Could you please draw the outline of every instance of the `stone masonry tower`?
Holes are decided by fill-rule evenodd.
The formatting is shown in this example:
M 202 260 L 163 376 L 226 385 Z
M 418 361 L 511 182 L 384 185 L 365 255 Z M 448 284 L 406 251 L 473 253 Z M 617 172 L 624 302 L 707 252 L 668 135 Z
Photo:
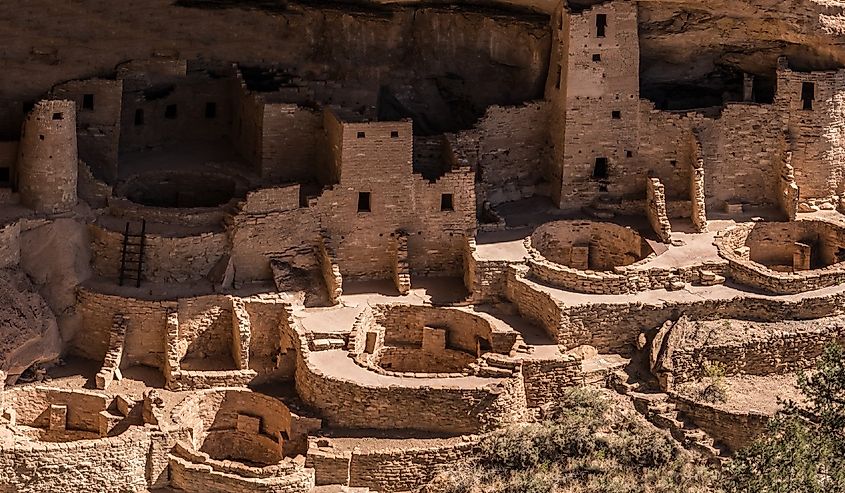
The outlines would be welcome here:
M 22 204 L 40 212 L 55 213 L 68 211 L 77 204 L 77 188 L 78 160 L 75 105 L 72 101 L 56 100 L 45 100 L 36 104 L 25 120 L 21 136 L 19 157 L 17 167 L 17 179 Z
M 579 208 L 603 196 L 616 198 L 626 194 L 623 170 L 635 161 L 639 137 L 639 47 L 636 3 L 616 0 L 596 5 L 588 9 L 573 11 L 562 5 L 553 18 L 554 36 L 550 73 L 546 88 L 546 97 L 552 104 L 551 132 L 550 139 L 554 146 L 553 161 L 549 175 L 550 181 L 561 188 L 553 187 L 554 197 L 562 209 Z M 636 184 L 644 190 L 645 184 Z

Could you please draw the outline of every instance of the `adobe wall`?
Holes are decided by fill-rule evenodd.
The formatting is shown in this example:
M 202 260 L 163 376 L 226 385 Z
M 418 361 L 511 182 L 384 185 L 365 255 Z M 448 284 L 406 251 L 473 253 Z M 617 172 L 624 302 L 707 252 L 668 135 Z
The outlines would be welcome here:
M 188 236 L 169 236 L 147 233 L 145 239 L 143 279 L 152 282 L 164 282 L 175 283 L 200 280 L 206 278 L 209 273 L 227 253 L 230 247 L 227 234 L 221 231 L 204 233 Z M 113 231 L 93 222 L 87 227 L 91 236 L 92 268 L 97 275 L 116 280 L 119 276 L 122 254 L 123 232 Z M 136 223 L 132 228 L 138 228 Z
M 19 145 L 19 157 L 17 167 L 18 186 L 22 204 L 41 212 L 52 213 L 68 211 L 77 204 L 77 186 L 78 162 L 75 106 L 72 101 L 39 101 L 26 118 Z
M 106 493 L 145 492 L 148 488 L 147 473 L 147 457 L 150 450 L 150 436 L 141 429 L 131 429 L 119 436 L 63 443 L 23 442 L 0 444 L 0 483 L 28 491 L 96 491 Z M 73 465 L 73 473 L 68 472 L 69 465 Z
M 841 195 L 845 186 L 845 171 L 842 164 L 845 160 L 845 112 L 842 107 L 845 100 L 845 71 L 809 72 L 798 72 L 789 69 L 783 58 L 779 63 L 777 74 L 777 89 L 774 105 L 780 110 L 789 132 L 788 148 L 792 153 L 792 165 L 794 169 L 795 181 L 800 191 L 801 202 L 808 203 L 830 201 L 834 195 Z M 802 99 L 802 87 L 804 82 L 814 84 L 814 100 L 811 109 L 805 111 Z
M 75 102 L 79 158 L 86 162 L 95 176 L 108 182 L 113 182 L 117 176 L 118 158 L 121 128 L 121 120 L 123 100 L 123 80 L 88 79 L 70 81 L 54 86 L 50 93 L 51 99 L 69 100 Z M 93 97 L 93 108 L 87 108 L 84 104 L 86 97 Z

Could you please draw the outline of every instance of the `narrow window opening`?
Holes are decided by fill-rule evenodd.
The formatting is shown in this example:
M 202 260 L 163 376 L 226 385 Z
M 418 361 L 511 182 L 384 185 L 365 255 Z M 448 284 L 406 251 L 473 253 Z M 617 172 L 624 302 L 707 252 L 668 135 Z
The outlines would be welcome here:
M 608 178 L 608 159 L 605 157 L 599 157 L 595 159 L 595 163 L 593 173 L 593 178 L 599 179 L 603 179 Z
M 801 97 L 803 104 L 803 110 L 813 110 L 813 103 L 815 99 L 815 84 L 810 82 L 803 82 L 802 87 Z
M 670 165 L 674 167 L 677 166 L 677 160 L 670 160 Z
M 173 104 L 172 105 L 168 105 L 165 110 L 165 118 L 170 119 L 176 119 L 178 114 L 178 109 L 177 105 Z
M 556 77 L 556 81 L 555 85 L 556 89 L 560 89 L 561 88 L 562 80 L 562 68 L 559 64 Z
M 592 61 L 595 62 L 600 62 L 601 60 L 601 54 L 593 54 L 592 57 Z
M 393 138 L 398 138 L 399 136 L 399 132 L 395 130 L 390 132 L 390 137 Z
M 142 109 L 137 109 L 135 110 L 134 121 L 134 125 L 136 126 L 140 126 L 144 125 L 144 110 Z
M 365 132 L 361 131 L 357 132 L 357 138 L 361 139 L 366 137 L 366 136 Z
M 55 112 L 57 113 L 53 113 L 52 118 L 54 120 L 63 120 L 63 113 L 59 112 Z
M 607 14 L 597 14 L 596 19 L 596 36 L 600 38 L 605 37 L 606 33 L 607 21 Z
M 621 119 L 621 111 L 612 111 L 612 119 Z
M 94 94 L 84 94 L 83 96 L 83 100 L 82 107 L 84 110 L 93 110 L 94 108 Z
M 39 139 L 43 141 L 45 138 L 45 136 L 43 135 L 39 135 Z
M 453 211 L 454 209 L 453 198 L 453 194 L 449 193 L 445 193 L 441 195 L 441 211 Z
M 216 118 L 217 114 L 217 107 L 215 102 L 207 102 L 205 106 L 205 118 L 209 119 L 213 119 Z
M 8 167 L 0 167 L 0 183 L 6 184 L 10 183 L 10 168 Z
M 560 13 L 562 14 L 558 17 L 558 30 L 563 30 L 564 25 L 564 21 L 563 17 L 564 13 Z
M 358 197 L 358 201 L 357 212 L 371 212 L 371 192 L 359 192 Z
M 629 158 L 633 157 L 633 152 L 629 150 L 627 150 L 626 153 L 626 157 Z

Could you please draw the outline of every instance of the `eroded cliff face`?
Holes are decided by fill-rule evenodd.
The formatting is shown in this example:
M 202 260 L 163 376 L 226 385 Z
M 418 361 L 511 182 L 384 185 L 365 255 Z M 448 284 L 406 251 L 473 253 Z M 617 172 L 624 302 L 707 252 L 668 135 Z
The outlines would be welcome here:
M 12 381 L 33 363 L 53 361 L 58 357 L 62 349 L 57 322 L 49 306 L 24 273 L 18 269 L 0 269 L 0 373 L 5 373 Z
M 160 56 L 225 61 L 258 66 L 277 65 L 305 79 L 340 85 L 345 89 L 396 98 L 402 116 L 413 116 L 436 132 L 469 126 L 490 104 L 513 104 L 541 97 L 547 71 L 550 44 L 549 15 L 518 9 L 498 9 L 474 5 L 381 6 L 313 3 L 150 0 L 125 4 L 102 0 L 67 2 L 35 0 L 5 10 L 0 22 L 0 36 L 3 40 L 4 76 L 0 83 L 0 133 L 15 139 L 20 128 L 21 104 L 41 97 L 56 83 L 71 79 L 113 75 L 115 65 L 128 60 Z
M 799 70 L 825 70 L 845 67 L 845 3 L 831 0 L 716 0 L 704 2 L 689 0 L 639 1 L 639 26 L 641 57 L 641 85 L 644 96 L 659 102 L 662 92 L 676 90 L 717 98 L 724 92 L 735 93 L 741 90 L 743 72 L 753 74 L 762 88 L 768 85 L 773 90 L 775 68 L 778 56 L 787 55 L 792 67 Z

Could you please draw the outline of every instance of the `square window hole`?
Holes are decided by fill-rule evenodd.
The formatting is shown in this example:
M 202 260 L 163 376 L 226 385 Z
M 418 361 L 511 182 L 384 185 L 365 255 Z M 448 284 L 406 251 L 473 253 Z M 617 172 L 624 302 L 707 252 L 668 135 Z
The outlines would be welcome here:
M 366 137 L 366 136 L 365 132 L 361 131 L 357 132 L 357 138 L 361 139 Z
M 612 111 L 612 119 L 621 119 L 621 111 Z
M 172 105 L 167 105 L 165 111 L 165 118 L 170 119 L 176 119 L 178 115 L 178 108 L 176 104 L 170 104 Z
M 592 57 L 592 61 L 595 62 L 600 62 L 601 60 L 601 54 L 593 54 Z
M 371 192 L 358 192 L 358 199 L 357 212 L 371 212 Z
M 59 112 L 55 112 L 57 113 L 53 113 L 52 118 L 54 120 L 63 120 L 63 113 Z
M 399 136 L 399 132 L 395 130 L 390 132 L 390 137 L 393 138 L 398 138 Z
M 84 93 L 83 98 L 82 108 L 86 110 L 93 110 L 94 108 L 94 94 L 85 94 Z
M 454 211 L 453 194 L 449 193 L 445 193 L 441 195 L 441 211 Z

